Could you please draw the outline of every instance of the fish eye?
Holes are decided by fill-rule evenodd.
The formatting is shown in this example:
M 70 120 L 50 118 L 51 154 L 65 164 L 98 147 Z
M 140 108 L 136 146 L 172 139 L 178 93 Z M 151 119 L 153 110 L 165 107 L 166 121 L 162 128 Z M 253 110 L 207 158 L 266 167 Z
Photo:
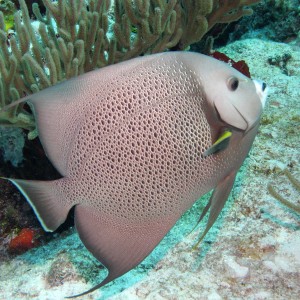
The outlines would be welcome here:
M 229 90 L 234 91 L 236 91 L 239 85 L 239 80 L 235 77 L 231 77 L 228 81 L 228 86 Z

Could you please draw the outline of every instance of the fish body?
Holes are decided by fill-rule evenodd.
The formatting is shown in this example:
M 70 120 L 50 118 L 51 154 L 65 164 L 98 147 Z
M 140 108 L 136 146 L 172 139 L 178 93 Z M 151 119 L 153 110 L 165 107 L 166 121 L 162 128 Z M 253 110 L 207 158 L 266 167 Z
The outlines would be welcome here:
M 174 52 L 146 56 L 100 69 L 64 82 L 21 100 L 30 102 L 33 106 L 40 138 L 47 155 L 61 175 L 61 179 L 47 182 L 10 179 L 20 190 L 32 206 L 45 230 L 53 231 L 64 222 L 70 209 L 75 205 L 75 224 L 82 242 L 109 271 L 108 275 L 100 284 L 88 291 L 93 291 L 127 272 L 141 262 L 155 247 L 185 211 L 191 207 L 195 201 L 210 190 L 215 189 L 207 209 L 211 208 L 209 220 L 205 233 L 209 230 L 222 208 L 231 190 L 236 173 L 244 160 L 256 135 L 266 93 L 261 83 L 254 82 L 226 64 L 204 55 L 187 52 Z M 232 132 L 224 149 L 203 155 L 228 128 Z

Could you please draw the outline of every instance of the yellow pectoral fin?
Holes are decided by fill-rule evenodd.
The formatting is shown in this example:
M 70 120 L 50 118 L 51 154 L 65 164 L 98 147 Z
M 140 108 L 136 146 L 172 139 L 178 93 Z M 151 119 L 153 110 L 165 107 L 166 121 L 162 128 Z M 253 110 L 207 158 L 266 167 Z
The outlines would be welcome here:
M 213 145 L 206 150 L 203 154 L 204 157 L 206 157 L 210 155 L 218 152 L 227 148 L 230 139 L 232 135 L 232 133 L 230 130 L 226 129 L 219 137 Z

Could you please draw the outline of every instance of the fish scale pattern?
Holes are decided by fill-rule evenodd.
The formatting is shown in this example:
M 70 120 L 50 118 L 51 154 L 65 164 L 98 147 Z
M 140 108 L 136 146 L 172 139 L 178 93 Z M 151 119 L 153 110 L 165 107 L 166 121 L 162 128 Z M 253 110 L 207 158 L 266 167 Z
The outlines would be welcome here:
M 206 119 L 203 107 L 204 96 L 201 84 L 194 74 L 180 62 L 158 61 L 150 65 L 140 66 L 124 77 L 122 73 L 107 84 L 102 82 L 85 108 L 82 118 L 86 121 L 80 126 L 74 126 L 78 132 L 73 149 L 69 152 L 73 159 L 69 172 L 73 178 L 79 178 L 81 183 L 79 191 L 75 183 L 71 185 L 67 183 L 63 188 L 69 190 L 68 195 L 73 195 L 71 201 L 84 198 L 85 203 L 104 214 L 116 218 L 135 220 L 142 220 L 147 217 L 154 218 L 166 216 L 187 208 L 195 201 L 197 196 L 202 190 L 202 185 L 209 185 L 203 178 L 213 170 L 199 162 L 203 159 L 201 155 L 209 145 L 211 140 L 209 124 Z M 202 181 L 195 191 L 195 182 L 200 175 Z

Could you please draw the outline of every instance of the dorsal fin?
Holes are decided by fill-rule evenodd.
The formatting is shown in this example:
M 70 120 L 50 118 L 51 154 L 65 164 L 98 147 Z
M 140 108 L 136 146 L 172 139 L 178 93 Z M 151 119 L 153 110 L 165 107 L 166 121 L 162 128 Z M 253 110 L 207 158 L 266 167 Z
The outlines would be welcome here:
M 125 62 L 89 72 L 74 78 L 72 78 L 34 94 L 26 97 L 26 101 L 32 104 L 37 124 L 38 133 L 46 154 L 52 163 L 60 173 L 61 175 L 65 176 L 69 175 L 67 166 L 70 158 L 71 149 L 74 144 L 74 139 L 78 136 L 78 132 L 82 127 L 86 125 L 86 120 L 88 113 L 95 109 L 99 102 L 106 100 L 108 83 L 115 82 L 117 78 L 122 78 L 137 65 L 139 65 L 141 58 L 137 58 L 131 62 Z M 155 59 L 152 57 L 142 59 L 144 63 Z M 21 99 L 16 103 L 20 103 L 25 100 Z
M 51 87 L 30 96 L 28 100 L 33 106 L 34 114 L 36 119 L 39 136 L 46 154 L 60 174 L 64 176 L 68 175 L 67 172 L 68 152 L 71 140 L 76 131 L 72 132 L 68 130 L 66 136 L 66 129 L 69 123 L 68 115 L 75 119 L 79 119 L 80 116 L 76 115 L 76 107 L 77 103 L 80 99 L 78 88 L 79 83 L 76 77 L 74 78 Z

